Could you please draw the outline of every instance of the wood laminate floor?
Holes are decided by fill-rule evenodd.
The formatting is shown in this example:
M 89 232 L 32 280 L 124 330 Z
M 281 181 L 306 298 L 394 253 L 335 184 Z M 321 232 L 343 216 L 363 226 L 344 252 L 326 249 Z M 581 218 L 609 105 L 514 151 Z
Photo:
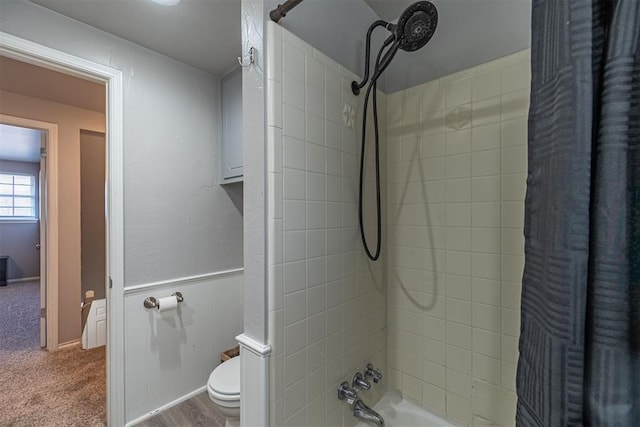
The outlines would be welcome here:
M 198 426 L 217 427 L 224 427 L 226 419 L 224 415 L 219 412 L 205 391 L 171 408 L 159 413 L 137 425 L 137 427 L 194 427 Z

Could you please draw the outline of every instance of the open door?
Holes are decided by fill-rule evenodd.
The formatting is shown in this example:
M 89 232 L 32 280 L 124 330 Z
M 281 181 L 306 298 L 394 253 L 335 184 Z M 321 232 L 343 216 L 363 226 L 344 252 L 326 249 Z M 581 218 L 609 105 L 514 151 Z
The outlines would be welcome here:
M 42 132 L 41 141 L 39 183 L 39 200 L 40 242 L 36 247 L 40 252 L 40 344 L 43 349 L 47 347 L 46 299 L 47 293 L 46 280 L 47 276 L 46 271 L 47 212 L 47 185 L 46 158 L 47 136 L 46 132 Z

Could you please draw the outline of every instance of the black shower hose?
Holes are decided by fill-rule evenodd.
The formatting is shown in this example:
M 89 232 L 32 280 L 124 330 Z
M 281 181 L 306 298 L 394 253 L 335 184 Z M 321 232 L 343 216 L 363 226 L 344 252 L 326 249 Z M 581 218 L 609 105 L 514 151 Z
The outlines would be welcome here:
M 363 110 L 362 138 L 361 151 L 359 185 L 359 220 L 361 237 L 365 251 L 369 259 L 373 261 L 378 260 L 381 251 L 382 235 L 381 200 L 379 145 L 379 133 L 376 89 L 377 87 L 377 80 L 390 63 L 398 49 L 397 43 L 394 43 L 385 55 L 383 63 L 381 65 L 381 58 L 385 48 L 394 40 L 390 38 L 385 41 L 377 56 L 375 66 L 375 70 L 366 92 Z M 368 105 L 369 98 L 373 90 L 373 108 L 375 160 L 376 204 L 377 218 L 377 241 L 375 253 L 372 253 L 369 247 L 364 229 L 363 216 L 363 198 L 364 176 L 364 169 L 366 141 L 366 129 Z

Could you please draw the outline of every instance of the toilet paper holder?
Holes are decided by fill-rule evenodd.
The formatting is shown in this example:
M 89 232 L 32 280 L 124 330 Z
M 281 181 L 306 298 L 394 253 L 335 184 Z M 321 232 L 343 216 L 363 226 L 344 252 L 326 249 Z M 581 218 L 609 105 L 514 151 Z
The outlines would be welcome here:
M 156 308 L 160 308 L 159 307 L 158 299 L 154 297 L 147 297 L 144 301 L 144 307 L 148 309 Z M 184 300 L 183 296 L 181 292 L 176 292 L 171 294 L 171 295 L 176 297 L 178 303 L 182 303 Z

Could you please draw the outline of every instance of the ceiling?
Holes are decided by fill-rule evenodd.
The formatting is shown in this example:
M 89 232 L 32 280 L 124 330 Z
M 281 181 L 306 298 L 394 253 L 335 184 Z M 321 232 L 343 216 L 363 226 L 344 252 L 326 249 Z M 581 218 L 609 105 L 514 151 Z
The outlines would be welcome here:
M 23 162 L 40 162 L 41 132 L 42 131 L 0 124 L 0 160 L 16 161 Z
M 79 78 L 31 64 L 0 56 L 0 90 L 68 105 L 103 113 L 105 112 L 105 89 L 104 85 Z
M 149 0 L 30 0 L 35 3 L 173 58 L 220 76 L 230 70 L 236 63 L 241 50 L 240 13 L 240 0 L 182 0 L 177 6 L 161 6 Z
M 183 0 L 176 6 L 161 6 L 149 0 L 30 0 L 35 3 L 216 75 L 221 75 L 233 68 L 241 51 L 240 0 Z M 529 47 L 531 0 L 430 0 L 438 8 L 439 22 L 435 35 L 426 47 L 412 53 L 400 52 L 386 73 L 384 89 L 391 92 L 405 88 L 504 56 Z M 307 0 L 283 22 L 299 29 L 294 33 L 315 46 L 324 46 L 324 52 L 355 72 L 360 72 L 354 61 L 344 60 L 354 57 L 350 45 L 334 41 L 337 35 L 352 34 L 354 30 L 342 28 L 378 17 L 390 21 L 394 21 L 413 0 L 350 0 Z M 267 5 L 281 3 L 285 0 L 265 0 Z M 305 14 L 305 10 L 315 10 L 314 15 Z M 314 39 L 314 31 L 319 33 L 320 40 Z M 357 8 L 360 3 L 367 11 Z

